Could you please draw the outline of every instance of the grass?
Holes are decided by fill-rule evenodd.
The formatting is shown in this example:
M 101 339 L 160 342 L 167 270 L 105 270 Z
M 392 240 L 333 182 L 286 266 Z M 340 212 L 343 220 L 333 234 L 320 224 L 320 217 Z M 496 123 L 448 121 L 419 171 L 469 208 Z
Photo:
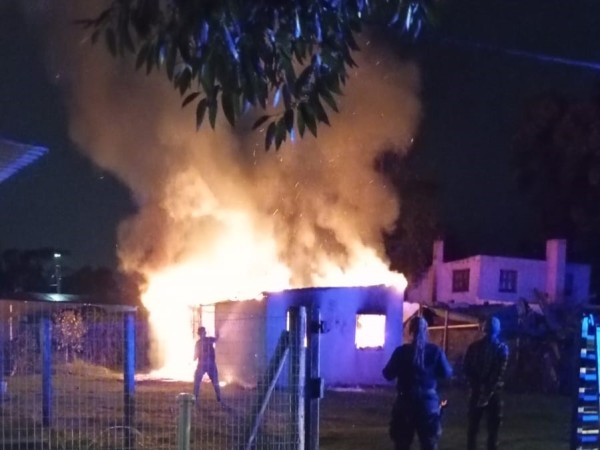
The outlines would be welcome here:
M 53 381 L 54 395 L 52 428 L 41 427 L 41 384 L 39 375 L 16 376 L 9 379 L 9 398 L 2 406 L 0 413 L 0 448 L 27 448 L 59 450 L 122 450 L 125 433 L 123 426 L 123 386 L 120 375 L 99 368 L 74 365 L 67 367 L 57 367 Z M 327 391 L 321 404 L 320 445 L 322 450 L 363 449 L 391 450 L 387 427 L 391 407 L 395 395 L 393 389 L 373 388 L 362 391 Z M 569 447 L 570 399 L 556 396 L 506 394 L 505 420 L 501 432 L 501 448 L 515 450 L 565 450 Z M 192 450 L 238 449 L 245 442 L 249 425 L 257 404 L 256 391 L 232 385 L 223 388 L 224 404 L 216 403 L 211 384 L 203 383 L 200 406 L 192 415 Z M 178 409 L 177 394 L 192 391 L 191 383 L 178 382 L 144 381 L 136 385 L 136 410 L 135 435 L 138 449 L 176 450 Z M 277 390 L 266 412 L 256 448 L 283 449 L 293 447 L 294 436 L 290 434 L 291 425 L 289 416 L 290 398 L 286 393 Z M 465 448 L 466 407 L 464 391 L 454 390 L 447 392 L 449 406 L 445 411 L 443 421 L 444 429 L 440 450 L 461 450 Z M 21 447 L 7 447 L 8 442 L 38 442 L 45 442 L 43 446 Z
M 328 391 L 322 403 L 320 441 L 322 450 L 331 450 L 375 448 L 383 450 L 392 448 L 388 435 L 389 414 L 395 396 L 392 389 L 369 389 L 362 392 L 342 392 Z M 533 394 L 515 394 L 505 393 L 505 409 L 504 419 L 500 434 L 500 448 L 515 450 L 567 450 L 569 446 L 571 403 L 570 398 L 557 396 Z M 440 450 L 463 450 L 466 446 L 466 393 L 458 388 L 445 393 L 450 405 L 444 410 L 443 425 L 443 434 L 440 443 Z M 483 420 L 480 436 L 480 448 L 484 448 L 485 430 L 485 420 Z M 416 441 L 412 447 L 419 448 Z

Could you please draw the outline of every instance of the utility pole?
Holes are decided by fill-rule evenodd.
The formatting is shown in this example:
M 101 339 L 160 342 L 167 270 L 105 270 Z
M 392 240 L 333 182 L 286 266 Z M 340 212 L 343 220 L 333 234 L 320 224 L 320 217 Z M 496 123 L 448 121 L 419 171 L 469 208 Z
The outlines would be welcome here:
M 55 265 L 54 270 L 54 274 L 56 286 L 56 293 L 61 293 L 61 284 L 62 280 L 61 265 L 61 257 L 62 257 L 61 253 L 55 251 L 54 255 L 54 259 Z

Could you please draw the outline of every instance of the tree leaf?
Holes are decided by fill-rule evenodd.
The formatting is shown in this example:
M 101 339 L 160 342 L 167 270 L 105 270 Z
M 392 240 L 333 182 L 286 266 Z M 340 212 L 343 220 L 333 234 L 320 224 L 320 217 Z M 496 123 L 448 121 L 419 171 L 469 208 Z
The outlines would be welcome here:
M 106 43 L 109 50 L 112 56 L 116 56 L 117 52 L 116 43 L 116 38 L 114 30 L 111 28 L 107 28 L 105 32 Z
M 149 45 L 148 44 L 144 44 L 140 49 L 138 52 L 135 65 L 135 69 L 138 70 L 146 61 L 149 49 Z
M 194 100 L 200 95 L 200 92 L 193 92 L 185 97 L 182 103 L 182 109 Z
M 313 136 L 317 137 L 317 128 L 316 121 L 314 113 L 308 104 L 304 103 L 300 105 L 300 111 L 307 126 L 313 135 Z
M 318 92 L 323 99 L 333 111 L 338 112 L 339 112 L 336 102 L 333 96 L 329 90 L 323 83 L 319 83 L 318 86 Z
M 252 130 L 254 130 L 258 128 L 268 120 L 271 116 L 269 115 L 262 115 L 262 116 L 258 118 L 255 122 L 252 127 Z
M 212 128 L 214 129 L 216 124 L 216 120 L 218 109 L 218 104 L 216 100 L 216 98 L 215 98 L 208 104 L 209 116 L 209 121 Z
M 283 142 L 285 141 L 287 133 L 284 118 L 281 118 L 277 123 L 276 127 L 275 136 L 275 140 L 276 150 L 278 150 Z
M 173 79 L 177 57 L 177 47 L 174 45 L 170 45 L 168 49 L 167 57 L 166 62 L 166 68 L 168 79 L 171 80 Z
M 205 114 L 207 108 L 208 102 L 206 98 L 202 98 L 199 102 L 196 109 L 196 126 L 197 130 L 201 127 Z
M 310 105 L 315 113 L 316 118 L 321 122 L 325 123 L 330 126 L 330 123 L 328 117 L 324 109 L 319 100 L 318 95 L 314 94 L 316 95 L 311 95 L 310 100 L 309 98 Z
M 291 133 L 294 127 L 294 111 L 293 109 L 289 109 L 285 111 L 284 118 L 285 128 L 286 126 L 287 131 Z
M 300 109 L 300 113 L 296 115 L 296 116 L 298 131 L 301 137 L 305 136 L 304 135 L 306 124 L 304 120 L 304 117 L 301 110 Z
M 235 109 L 233 100 L 231 92 L 226 92 L 224 91 L 221 96 L 221 101 L 224 114 L 226 118 L 232 127 L 235 127 L 236 120 Z
M 277 127 L 275 122 L 271 122 L 269 125 L 265 134 L 265 147 L 267 151 L 269 150 L 273 142 L 276 130 Z

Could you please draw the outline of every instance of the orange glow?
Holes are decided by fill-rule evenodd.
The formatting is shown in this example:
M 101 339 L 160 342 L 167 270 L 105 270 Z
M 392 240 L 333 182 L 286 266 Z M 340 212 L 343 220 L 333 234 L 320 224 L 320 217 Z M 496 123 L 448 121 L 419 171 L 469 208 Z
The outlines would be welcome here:
M 356 326 L 355 343 L 357 349 L 376 348 L 383 347 L 385 340 L 385 315 L 369 314 L 357 314 Z
M 150 314 L 150 321 L 154 336 L 151 352 L 155 357 L 154 365 L 161 368 L 152 373 L 152 377 L 189 381 L 193 380 L 194 366 L 193 358 L 195 341 L 193 312 L 195 307 L 214 303 L 220 300 L 239 300 L 260 299 L 266 291 L 280 291 L 284 289 L 308 286 L 293 286 L 290 282 L 290 270 L 274 257 L 274 252 L 264 252 L 265 248 L 274 248 L 274 244 L 265 246 L 265 240 L 251 239 L 245 242 L 238 234 L 237 238 L 223 239 L 218 252 L 189 260 L 150 275 L 147 289 L 143 295 L 143 301 Z M 321 260 L 318 272 L 313 278 L 313 287 L 329 287 L 383 285 L 394 286 L 401 293 L 406 286 L 406 279 L 402 274 L 391 272 L 383 261 L 371 249 L 356 245 L 348 268 L 341 268 L 330 260 Z M 369 328 L 364 328 L 361 336 L 368 341 L 366 346 L 381 345 L 373 342 L 373 335 L 368 332 Z
M 154 336 L 152 354 L 157 355 L 154 364 L 160 368 L 152 373 L 152 377 L 192 381 L 194 369 L 193 355 L 195 339 L 193 321 L 193 308 L 203 304 L 212 304 L 220 300 L 237 300 L 260 299 L 265 291 L 280 291 L 287 288 L 307 286 L 291 286 L 290 281 L 290 270 L 274 258 L 272 253 L 261 251 L 256 246 L 262 241 L 253 239 L 245 243 L 238 239 L 224 239 L 219 253 L 193 259 L 149 275 L 149 285 L 143 296 L 143 301 L 150 313 L 150 321 Z M 354 247 L 353 263 L 344 269 L 329 260 L 321 261 L 318 273 L 313 276 L 313 287 L 323 287 L 382 285 L 395 286 L 401 293 L 406 286 L 406 278 L 401 274 L 389 271 L 387 265 L 370 249 L 358 245 Z

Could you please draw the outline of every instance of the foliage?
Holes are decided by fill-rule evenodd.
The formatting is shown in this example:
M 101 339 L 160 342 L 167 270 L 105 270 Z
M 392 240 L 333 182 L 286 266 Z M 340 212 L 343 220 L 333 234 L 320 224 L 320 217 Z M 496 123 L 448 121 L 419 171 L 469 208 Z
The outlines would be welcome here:
M 53 337 L 59 350 L 64 351 L 66 363 L 72 361 L 74 354 L 82 351 L 84 338 L 86 334 L 87 328 L 80 313 L 73 310 L 65 310 L 54 314 L 53 320 L 54 324 L 53 331 Z
M 21 292 L 25 291 L 46 292 L 50 290 L 54 266 L 54 254 L 56 250 L 51 248 L 41 248 L 39 249 L 26 250 L 8 249 L 3 251 L 0 260 L 0 291 L 7 292 Z
M 526 110 L 522 122 L 514 140 L 513 153 L 518 182 L 522 192 L 526 194 L 534 210 L 538 213 L 544 238 L 562 237 L 569 240 L 570 256 L 600 266 L 600 97 L 592 96 L 582 100 L 566 98 L 556 94 L 549 94 L 534 100 Z M 592 289 L 600 288 L 600 275 L 596 269 L 592 279 Z
M 266 125 L 266 149 L 274 144 L 277 149 L 287 138 L 294 139 L 296 128 L 301 137 L 308 130 L 316 137 L 318 124 L 330 122 L 324 105 L 337 112 L 336 95 L 341 95 L 343 86 L 348 76 L 347 68 L 355 66 L 351 53 L 359 49 L 355 37 L 365 23 L 385 23 L 400 28 L 405 35 L 416 38 L 421 31 L 423 23 L 431 21 L 433 0 L 300 0 L 212 1 L 177 0 L 166 2 L 158 0 L 114 0 L 109 7 L 91 19 L 80 19 L 79 23 L 91 31 L 91 40 L 94 44 L 102 37 L 112 55 L 136 54 L 136 69 L 144 69 L 147 73 L 164 66 L 169 80 L 183 97 L 182 105 L 195 104 L 196 124 L 199 129 L 207 115 L 211 126 L 215 127 L 217 113 L 220 108 L 232 127 L 250 107 L 259 107 L 267 112 L 254 123 L 254 129 Z M 268 113 L 269 102 L 274 111 Z
M 570 237 L 597 229 L 600 224 L 600 102 L 596 99 L 580 101 L 570 101 L 558 95 L 547 95 L 535 101 L 527 110 L 521 126 L 515 138 L 514 149 L 519 185 L 535 205 L 539 205 L 542 223 L 545 233 L 549 237 L 560 235 Z

